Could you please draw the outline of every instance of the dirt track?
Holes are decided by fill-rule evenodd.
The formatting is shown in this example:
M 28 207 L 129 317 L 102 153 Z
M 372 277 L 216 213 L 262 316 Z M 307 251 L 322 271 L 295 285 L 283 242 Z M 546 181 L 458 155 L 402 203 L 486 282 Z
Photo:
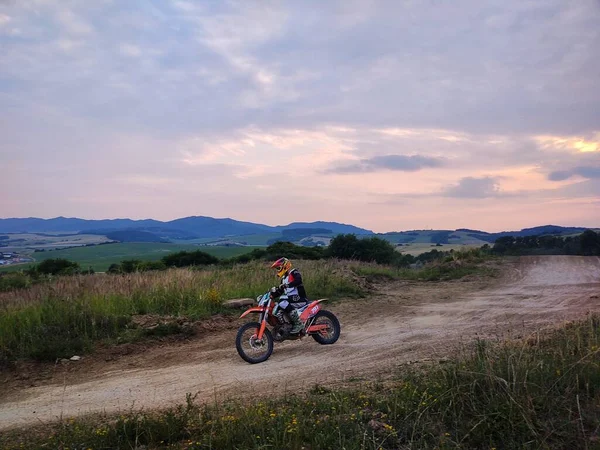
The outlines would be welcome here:
M 138 408 L 155 408 L 184 402 L 186 392 L 197 393 L 199 399 L 210 400 L 242 390 L 247 394 L 259 393 L 267 386 L 285 386 L 288 390 L 317 383 L 326 384 L 338 383 L 348 378 L 371 374 L 408 361 L 445 357 L 461 342 L 470 342 L 474 337 L 519 336 L 546 325 L 583 316 L 587 311 L 600 311 L 600 258 L 561 257 L 527 257 L 508 265 L 501 280 L 478 280 L 437 283 L 390 283 L 380 286 L 377 294 L 366 300 L 342 302 L 329 307 L 339 316 L 342 326 L 342 337 L 334 346 L 320 346 L 311 339 L 277 345 L 271 359 L 260 365 L 248 365 L 237 356 L 234 344 L 235 330 L 228 329 L 188 343 L 150 350 L 144 354 L 105 363 L 90 359 L 87 373 L 80 371 L 77 377 L 57 376 L 47 384 L 0 395 L 0 430 L 94 412 L 115 412 Z M 83 371 L 87 363 L 85 359 L 79 363 Z

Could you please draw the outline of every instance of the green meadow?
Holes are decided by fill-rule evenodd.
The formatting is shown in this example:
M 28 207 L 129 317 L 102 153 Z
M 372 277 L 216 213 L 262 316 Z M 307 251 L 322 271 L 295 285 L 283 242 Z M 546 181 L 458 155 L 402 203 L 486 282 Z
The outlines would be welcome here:
M 154 243 L 118 243 L 84 247 L 80 247 L 31 253 L 37 264 L 46 259 L 63 258 L 77 263 L 84 269 L 91 268 L 98 272 L 106 271 L 112 263 L 118 263 L 124 260 L 137 259 L 145 261 L 156 261 L 173 252 L 199 250 L 220 258 L 228 258 L 238 256 L 252 251 L 255 247 L 202 246 L 186 244 Z M 30 264 L 2 268 L 2 270 L 18 270 L 28 268 Z

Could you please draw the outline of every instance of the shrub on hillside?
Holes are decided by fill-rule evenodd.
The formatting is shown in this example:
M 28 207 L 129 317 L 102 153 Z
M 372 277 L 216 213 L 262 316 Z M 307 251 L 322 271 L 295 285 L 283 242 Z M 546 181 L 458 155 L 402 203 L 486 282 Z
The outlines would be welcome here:
M 29 270 L 38 274 L 51 275 L 71 275 L 76 274 L 81 272 L 81 269 L 78 263 L 62 258 L 58 258 L 54 259 L 48 259 L 41 262 Z
M 289 258 L 311 260 L 318 260 L 324 258 L 324 253 L 322 248 L 318 247 L 310 247 L 298 246 L 289 242 L 276 242 L 268 247 L 265 251 L 264 258 L 269 259 L 277 259 L 284 256 Z
M 341 234 L 332 239 L 326 253 L 327 256 L 335 258 L 344 259 L 357 260 L 369 262 L 376 262 L 380 264 L 392 264 L 399 260 L 399 254 L 391 243 L 385 240 L 376 237 L 361 239 L 357 238 L 355 234 Z
M 173 253 L 162 258 L 162 262 L 168 267 L 178 267 L 197 266 L 219 264 L 219 259 L 207 253 L 198 250 L 196 251 L 184 251 Z
M 314 260 L 324 259 L 326 256 L 324 250 L 320 247 L 309 247 L 299 246 L 289 242 L 284 242 L 280 241 L 273 244 L 264 249 L 255 249 L 249 253 L 232 258 L 223 262 L 227 264 L 241 264 L 256 260 L 275 260 L 282 257 L 287 257 L 291 259 Z
M 166 270 L 167 267 L 164 262 L 160 261 L 152 261 L 130 260 L 126 260 L 119 263 L 114 263 L 110 265 L 107 271 L 108 273 L 115 274 L 142 272 L 156 270 Z
M 5 292 L 28 287 L 33 283 L 30 277 L 24 273 L 6 273 L 4 274 L 0 274 L 0 292 Z

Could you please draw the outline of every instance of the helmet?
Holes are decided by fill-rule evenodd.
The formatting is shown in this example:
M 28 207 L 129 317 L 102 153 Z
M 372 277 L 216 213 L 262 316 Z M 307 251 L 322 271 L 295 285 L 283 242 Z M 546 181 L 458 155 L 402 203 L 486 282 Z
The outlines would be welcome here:
M 292 263 L 287 258 L 283 257 L 273 263 L 271 267 L 277 271 L 277 276 L 281 278 L 285 276 L 291 269 L 292 267 Z

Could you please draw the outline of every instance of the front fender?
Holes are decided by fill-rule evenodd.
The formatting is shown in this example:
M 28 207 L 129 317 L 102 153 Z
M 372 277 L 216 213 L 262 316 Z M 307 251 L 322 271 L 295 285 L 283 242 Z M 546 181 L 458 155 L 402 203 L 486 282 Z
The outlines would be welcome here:
M 240 317 L 241 318 L 242 318 L 246 316 L 251 313 L 262 313 L 266 311 L 266 308 L 264 307 L 257 307 L 259 306 L 250 308 L 243 313 Z

